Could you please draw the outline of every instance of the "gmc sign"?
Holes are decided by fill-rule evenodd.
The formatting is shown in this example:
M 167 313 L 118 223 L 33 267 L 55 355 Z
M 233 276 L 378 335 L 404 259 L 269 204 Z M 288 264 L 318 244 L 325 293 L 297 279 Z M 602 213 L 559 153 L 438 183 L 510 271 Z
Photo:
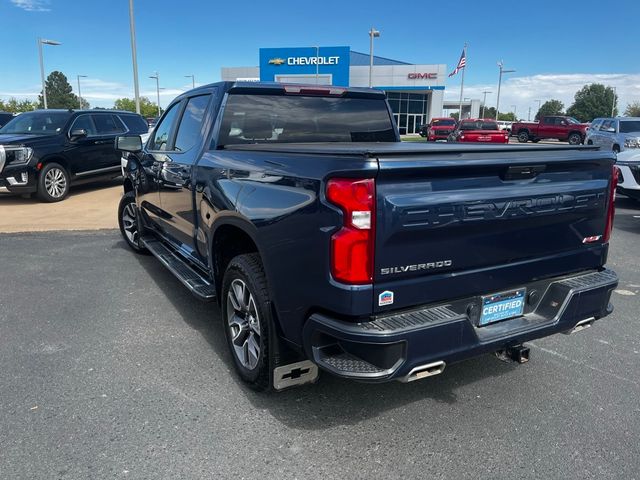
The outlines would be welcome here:
M 407 77 L 411 80 L 428 79 L 437 79 L 437 73 L 409 73 Z

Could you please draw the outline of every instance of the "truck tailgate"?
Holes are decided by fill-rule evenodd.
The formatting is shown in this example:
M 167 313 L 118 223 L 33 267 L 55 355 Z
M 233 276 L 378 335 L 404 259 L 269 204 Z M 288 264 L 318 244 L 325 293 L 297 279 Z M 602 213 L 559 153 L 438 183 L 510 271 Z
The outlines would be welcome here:
M 454 299 L 458 296 L 496 293 L 540 278 L 560 275 L 601 266 L 606 260 L 607 245 L 602 241 L 606 222 L 613 157 L 610 153 L 590 150 L 511 151 L 507 148 L 482 151 L 456 152 L 439 151 L 399 155 L 379 156 L 379 172 L 376 182 L 377 200 L 374 293 L 374 312 Z

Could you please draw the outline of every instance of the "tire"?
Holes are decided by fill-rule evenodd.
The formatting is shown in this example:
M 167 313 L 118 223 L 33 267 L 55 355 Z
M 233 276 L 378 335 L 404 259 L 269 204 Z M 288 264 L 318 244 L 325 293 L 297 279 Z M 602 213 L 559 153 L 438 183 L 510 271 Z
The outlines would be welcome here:
M 568 143 L 571 145 L 580 145 L 582 142 L 582 136 L 578 133 L 571 133 L 568 138 Z
M 592 140 L 588 140 L 587 143 L 587 145 L 593 145 L 593 141 Z
M 620 147 L 618 145 L 614 145 L 612 149 L 614 153 L 618 154 L 619 152 L 620 154 Z
M 67 197 L 69 192 L 70 182 L 69 174 L 64 167 L 57 163 L 47 163 L 40 172 L 38 180 L 37 191 L 37 195 L 40 200 L 50 203 L 61 201 Z
M 121 234 L 129 247 L 136 253 L 149 253 L 142 244 L 141 239 L 140 223 L 138 217 L 138 210 L 135 201 L 135 196 L 134 192 L 128 192 L 121 198 L 118 209 L 118 221 Z
M 271 372 L 276 365 L 270 342 L 271 336 L 275 334 L 274 323 L 271 313 L 269 292 L 266 278 L 260 258 L 258 254 L 243 254 L 233 258 L 226 269 L 223 279 L 221 305 L 226 338 L 236 371 L 241 378 L 251 388 L 257 391 L 268 391 L 271 386 Z
M 540 139 L 535 138 L 531 140 L 533 143 L 539 143 L 540 141 Z
M 527 143 L 529 140 L 529 133 L 526 131 L 520 131 L 517 136 L 518 141 L 521 143 Z

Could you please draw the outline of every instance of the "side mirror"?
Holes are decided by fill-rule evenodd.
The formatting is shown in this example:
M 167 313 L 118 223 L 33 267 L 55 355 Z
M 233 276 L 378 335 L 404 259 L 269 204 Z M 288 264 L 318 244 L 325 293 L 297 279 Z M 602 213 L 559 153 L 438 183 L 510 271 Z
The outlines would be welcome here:
M 609 127 L 611 128 L 607 128 L 606 131 L 609 133 L 615 133 L 616 131 L 617 130 L 613 127 Z
M 131 135 L 127 136 L 117 136 L 115 142 L 115 149 L 123 152 L 127 152 L 136 153 L 142 151 L 142 138 L 138 135 Z
M 70 139 L 72 140 L 76 140 L 87 136 L 87 133 L 85 129 L 75 129 L 70 132 Z

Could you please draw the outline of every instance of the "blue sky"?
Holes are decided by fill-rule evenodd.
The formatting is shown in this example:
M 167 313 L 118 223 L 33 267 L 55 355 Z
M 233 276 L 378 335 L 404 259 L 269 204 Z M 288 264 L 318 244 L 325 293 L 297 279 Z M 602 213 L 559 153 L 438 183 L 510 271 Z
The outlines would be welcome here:
M 498 70 L 495 61 L 503 59 L 507 67 L 518 70 L 504 82 L 501 105 L 515 104 L 521 113 L 537 99 L 559 98 L 569 104 L 577 88 L 594 80 L 617 87 L 622 104 L 640 99 L 640 38 L 637 34 L 640 0 L 566 2 L 541 0 L 526 2 L 460 1 L 456 2 L 322 1 L 239 2 L 135 0 L 141 92 L 153 98 L 156 82 L 147 77 L 157 70 L 160 74 L 163 104 L 191 85 L 185 75 L 195 74 L 197 84 L 219 81 L 221 66 L 258 65 L 258 48 L 318 45 L 348 45 L 355 51 L 368 52 L 368 29 L 373 25 L 383 33 L 376 41 L 376 54 L 413 63 L 445 63 L 453 69 L 465 41 L 469 44 L 465 97 L 479 98 L 483 89 L 492 90 L 486 104 L 494 105 Z M 63 71 L 76 89 L 75 75 L 83 73 L 83 93 L 93 106 L 111 106 L 117 96 L 133 96 L 127 0 L 94 1 L 48 0 L 0 0 L 2 67 L 0 71 L 0 97 L 32 98 L 40 89 L 36 38 L 40 36 L 61 41 L 64 45 L 45 48 L 45 69 Z M 447 81 L 447 97 L 456 98 L 459 93 L 459 76 Z

